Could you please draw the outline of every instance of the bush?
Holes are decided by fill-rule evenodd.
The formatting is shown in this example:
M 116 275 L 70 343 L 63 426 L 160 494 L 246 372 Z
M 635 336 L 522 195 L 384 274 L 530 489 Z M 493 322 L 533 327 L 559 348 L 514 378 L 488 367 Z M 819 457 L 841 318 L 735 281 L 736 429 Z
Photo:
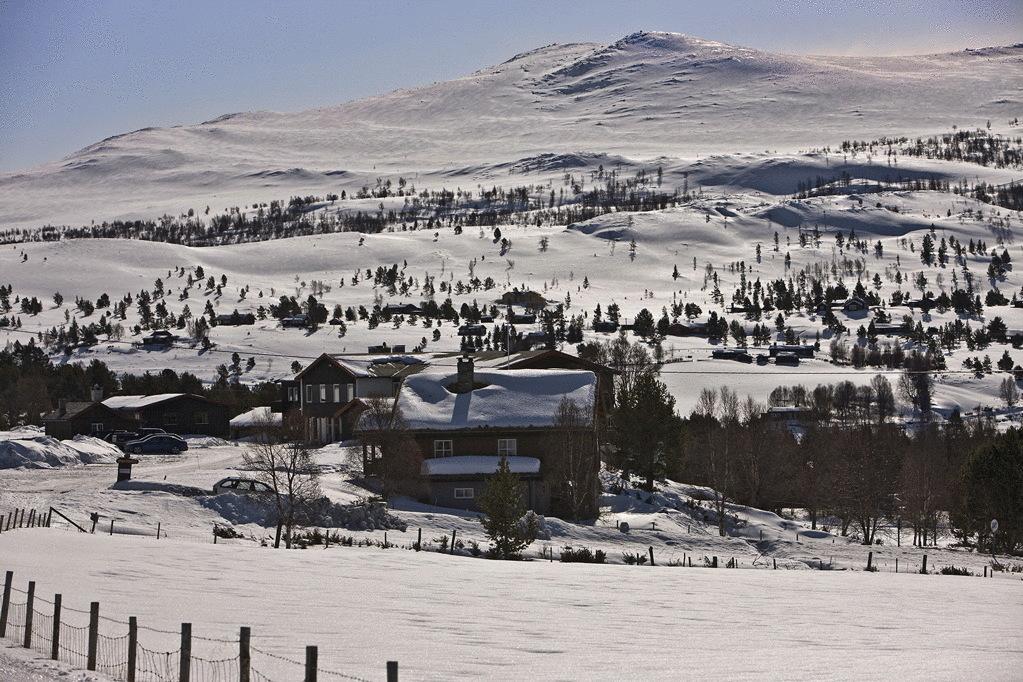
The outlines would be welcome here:
M 629 565 L 644 565 L 647 560 L 647 555 L 643 553 L 638 552 L 634 554 L 633 553 L 623 552 L 623 561 Z
M 973 576 L 974 574 L 968 569 L 964 567 L 958 568 L 953 565 L 942 567 L 942 569 L 938 572 L 942 575 Z
M 564 563 L 590 563 L 601 564 L 606 563 L 606 555 L 604 551 L 599 549 L 592 553 L 587 547 L 575 549 L 571 547 L 565 547 L 561 552 L 560 561 Z

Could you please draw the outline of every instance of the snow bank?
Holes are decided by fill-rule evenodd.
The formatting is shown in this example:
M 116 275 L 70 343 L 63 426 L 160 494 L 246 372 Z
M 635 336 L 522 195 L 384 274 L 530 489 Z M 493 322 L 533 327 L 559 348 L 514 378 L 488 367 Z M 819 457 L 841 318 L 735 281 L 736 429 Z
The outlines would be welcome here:
M 299 521 L 301 525 L 327 528 L 342 528 L 350 530 L 406 529 L 407 523 L 387 512 L 384 506 L 378 504 L 360 503 L 345 505 L 335 503 L 322 496 L 301 512 Z M 254 524 L 270 528 L 276 523 L 276 511 L 273 503 L 269 497 L 225 493 L 197 498 L 203 507 L 218 513 L 231 524 Z
M 184 436 L 190 449 L 228 446 L 232 444 L 224 439 L 212 436 L 196 435 Z
M 0 433 L 0 469 L 21 468 L 55 468 L 100 463 L 112 463 L 123 453 L 114 445 L 93 437 L 79 435 L 70 440 L 58 440 L 45 435 L 39 427 L 25 427 Z

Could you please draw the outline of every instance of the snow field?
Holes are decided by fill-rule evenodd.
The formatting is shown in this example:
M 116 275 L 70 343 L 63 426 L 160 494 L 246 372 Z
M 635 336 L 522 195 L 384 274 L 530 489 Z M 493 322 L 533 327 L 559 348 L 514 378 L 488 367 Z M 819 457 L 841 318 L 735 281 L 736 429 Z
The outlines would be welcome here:
M 639 567 L 472 561 L 433 553 L 351 548 L 284 552 L 237 545 L 194 545 L 121 537 L 91 536 L 41 529 L 0 535 L 0 568 L 15 571 L 18 585 L 35 578 L 40 595 L 61 592 L 69 605 L 100 601 L 102 612 L 115 619 L 135 614 L 145 626 L 174 631 L 180 622 L 192 622 L 195 635 L 231 639 L 241 624 L 253 626 L 253 646 L 298 659 L 306 643 L 319 645 L 321 667 L 370 679 L 381 679 L 386 659 L 399 659 L 403 678 L 421 680 L 484 679 L 676 679 L 682 677 L 747 678 L 782 671 L 790 678 L 861 679 L 1014 679 L 1023 659 L 1016 626 L 1023 617 L 1023 582 L 912 575 L 886 576 L 865 573 L 721 571 Z

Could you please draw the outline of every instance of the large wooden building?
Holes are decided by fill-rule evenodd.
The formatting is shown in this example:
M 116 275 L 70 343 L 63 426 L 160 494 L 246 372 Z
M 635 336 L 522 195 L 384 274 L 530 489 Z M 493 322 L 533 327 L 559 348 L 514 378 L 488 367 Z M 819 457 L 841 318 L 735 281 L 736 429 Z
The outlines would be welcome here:
M 597 424 L 599 409 L 598 378 L 592 371 L 554 368 L 530 369 L 476 369 L 473 356 L 458 357 L 456 369 L 438 367 L 406 378 L 396 399 L 396 409 L 423 459 L 420 474 L 427 485 L 429 504 L 474 510 L 490 476 L 496 472 L 502 457 L 523 480 L 523 503 L 539 513 L 590 516 L 596 513 L 599 463 Z M 566 401 L 575 405 L 578 421 L 570 425 L 559 422 L 559 412 Z

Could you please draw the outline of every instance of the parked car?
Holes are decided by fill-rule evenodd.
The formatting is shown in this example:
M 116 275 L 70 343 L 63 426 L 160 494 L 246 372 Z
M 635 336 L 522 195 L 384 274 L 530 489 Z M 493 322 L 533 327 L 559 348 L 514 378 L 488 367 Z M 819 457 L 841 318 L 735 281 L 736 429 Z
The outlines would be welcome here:
M 163 453 L 178 454 L 188 449 L 187 442 L 179 436 L 166 433 L 155 433 L 136 440 L 129 441 L 123 446 L 124 450 L 132 454 L 142 454 Z
M 213 487 L 213 493 L 218 494 L 228 492 L 233 492 L 241 494 L 264 493 L 272 493 L 272 488 L 265 483 L 250 479 L 234 477 L 229 477 L 217 482 Z
M 105 440 L 123 449 L 125 444 L 130 441 L 136 440 L 140 438 L 140 434 L 136 432 L 119 430 L 120 431 L 114 431 L 106 436 Z

